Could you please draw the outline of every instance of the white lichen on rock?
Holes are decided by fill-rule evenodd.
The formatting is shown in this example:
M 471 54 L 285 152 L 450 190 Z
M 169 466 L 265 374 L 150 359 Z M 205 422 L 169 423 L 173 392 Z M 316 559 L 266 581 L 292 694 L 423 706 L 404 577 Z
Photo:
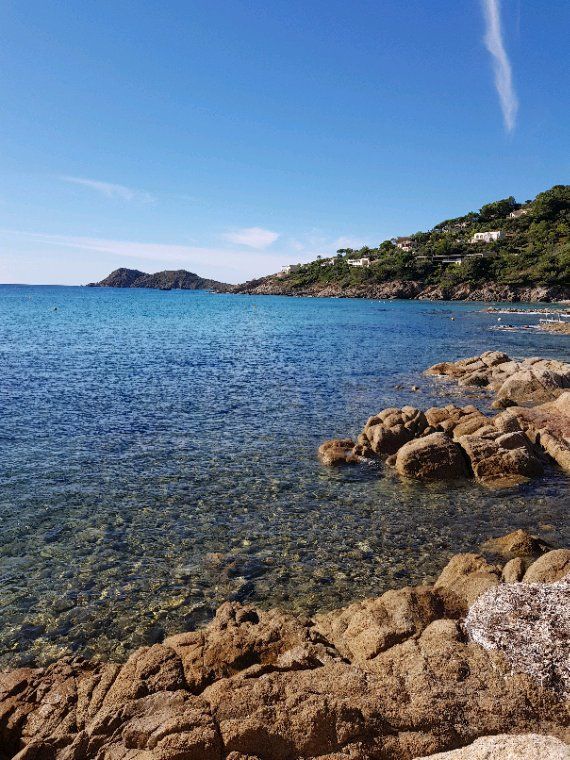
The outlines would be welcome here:
M 508 735 L 504 734 L 479 738 L 472 744 L 466 747 L 429 756 L 429 760 L 570 760 L 570 748 L 563 742 L 555 737 L 536 734 Z M 428 760 L 427 756 L 418 760 Z
M 552 584 L 532 583 L 504 584 L 490 589 L 478 598 L 470 609 L 465 621 L 465 627 L 471 639 L 488 650 L 496 650 L 502 652 L 510 663 L 513 671 L 530 675 L 544 686 L 554 689 L 564 697 L 570 696 L 570 574 Z

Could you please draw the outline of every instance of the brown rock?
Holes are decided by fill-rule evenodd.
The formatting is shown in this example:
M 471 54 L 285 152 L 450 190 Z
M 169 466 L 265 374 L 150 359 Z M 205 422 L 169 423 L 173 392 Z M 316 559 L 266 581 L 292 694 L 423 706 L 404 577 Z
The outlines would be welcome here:
M 566 549 L 558 549 L 548 552 L 534 562 L 526 572 L 523 579 L 525 583 L 551 583 L 559 580 L 565 577 L 570 571 L 570 550 Z
M 207 684 L 219 678 L 231 676 L 253 666 L 275 665 L 284 654 L 294 649 L 299 658 L 299 646 L 309 646 L 309 650 L 304 650 L 304 656 L 323 661 L 335 654 L 323 649 L 321 638 L 311 629 L 308 619 L 283 613 L 277 610 L 263 611 L 251 606 L 243 606 L 237 603 L 225 602 L 218 610 L 214 619 L 207 628 L 201 631 L 178 634 L 165 639 L 165 645 L 174 650 L 181 659 L 188 688 L 194 693 L 200 693 Z M 281 660 L 279 667 L 285 668 L 285 661 Z
M 455 479 L 467 476 L 467 468 L 460 448 L 445 433 L 433 433 L 433 434 L 411 441 L 400 448 L 397 454 L 396 467 L 399 474 L 408 477 L 423 479 Z
M 425 415 L 419 410 L 413 407 L 407 406 L 401 409 L 395 408 L 386 409 L 369 419 L 362 434 L 369 442 L 370 447 L 377 456 L 385 458 L 394 454 L 407 442 L 422 434 L 428 424 Z
M 325 442 L 318 448 L 318 456 L 321 462 L 328 466 L 336 466 L 351 463 L 358 463 L 359 457 L 354 455 L 355 442 L 351 439 L 347 438 L 345 439 L 333 439 Z
M 522 579 L 526 570 L 527 564 L 522 557 L 515 557 L 508 561 L 503 568 L 501 579 L 505 583 L 513 583 L 520 582 Z
M 498 554 L 508 558 L 513 557 L 522 557 L 537 556 L 549 551 L 552 547 L 546 542 L 530 534 L 526 531 L 519 529 L 505 536 L 500 537 L 487 540 L 481 547 L 482 550 Z
M 478 481 L 490 487 L 507 487 L 525 482 L 529 477 L 543 473 L 543 465 L 526 436 L 520 432 L 515 432 L 486 437 L 475 434 L 459 437 L 458 442 L 469 458 L 473 472 Z
M 435 583 L 434 588 L 441 591 L 444 595 L 446 608 L 451 610 L 453 615 L 464 612 L 478 597 L 488 589 L 498 585 L 501 577 L 501 569 L 497 566 L 489 564 L 481 555 L 468 553 L 455 555 L 446 566 Z
M 482 734 L 544 732 L 562 735 L 568 720 L 554 682 L 539 683 L 531 672 L 514 673 L 505 653 L 467 640 L 459 618 L 482 590 L 498 586 L 500 571 L 476 555 L 460 555 L 449 562 L 435 587 L 406 588 L 311 619 L 234 604 L 224 604 L 206 629 L 167 638 L 163 644 L 140 649 L 123 666 L 66 659 L 44 669 L 24 669 L 0 674 L 0 758 L 28 760 L 288 760 L 405 760 L 466 745 Z M 548 651 L 543 638 L 537 652 Z M 540 585 L 527 585 L 533 594 Z
M 331 642 L 339 653 L 353 662 L 363 663 L 375 657 L 381 652 L 421 632 L 432 621 L 443 615 L 443 607 L 440 597 L 428 587 L 419 587 L 387 592 L 377 599 L 370 599 L 350 605 L 346 608 L 317 616 L 316 621 L 316 629 L 327 641 Z

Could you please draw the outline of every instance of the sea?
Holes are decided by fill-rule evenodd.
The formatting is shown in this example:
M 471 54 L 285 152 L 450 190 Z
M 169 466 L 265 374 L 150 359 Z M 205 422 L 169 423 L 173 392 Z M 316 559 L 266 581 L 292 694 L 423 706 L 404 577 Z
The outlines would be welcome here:
M 482 304 L 252 296 L 183 291 L 96 289 L 76 287 L 0 286 L 0 667 L 47 663 L 66 653 L 122 661 L 135 648 L 208 623 L 219 605 L 228 600 L 312 614 L 406 585 L 433 581 L 453 553 L 476 550 L 484 540 L 524 527 L 558 546 L 568 542 L 568 480 L 554 467 L 524 487 L 492 492 L 472 482 L 426 484 L 402 480 L 380 464 L 331 469 L 319 464 L 315 450 L 324 439 L 358 435 L 369 416 L 388 406 L 474 403 L 490 413 L 490 397 L 483 391 L 461 389 L 447 381 L 421 374 L 429 365 L 498 349 L 514 357 L 543 356 L 570 359 L 568 337 L 531 330 L 497 331 L 499 315 L 484 313 Z M 516 325 L 538 323 L 538 315 L 500 317 Z

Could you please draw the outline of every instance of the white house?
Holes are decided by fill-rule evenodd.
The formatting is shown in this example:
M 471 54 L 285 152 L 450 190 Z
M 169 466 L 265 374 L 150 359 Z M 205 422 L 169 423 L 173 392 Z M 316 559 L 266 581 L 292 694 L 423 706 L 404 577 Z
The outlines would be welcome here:
M 528 213 L 530 209 L 528 207 L 526 208 L 521 208 L 513 211 L 508 215 L 510 219 L 515 219 L 520 217 Z
M 400 237 L 395 239 L 395 245 L 400 249 L 407 252 L 411 251 L 413 247 L 413 243 L 411 238 L 407 237 Z
M 293 272 L 298 270 L 300 267 L 299 263 L 294 265 L 286 265 L 282 267 L 281 272 L 283 274 L 289 274 Z
M 320 265 L 322 267 L 334 265 L 336 263 L 336 259 L 334 258 L 330 258 L 332 259 L 328 259 L 321 262 Z
M 494 231 L 480 232 L 474 234 L 469 243 L 489 243 L 498 240 L 502 239 L 504 237 L 504 233 L 499 230 Z
M 349 266 L 356 267 L 368 267 L 370 264 L 370 259 L 365 257 L 358 259 L 348 259 L 347 262 Z

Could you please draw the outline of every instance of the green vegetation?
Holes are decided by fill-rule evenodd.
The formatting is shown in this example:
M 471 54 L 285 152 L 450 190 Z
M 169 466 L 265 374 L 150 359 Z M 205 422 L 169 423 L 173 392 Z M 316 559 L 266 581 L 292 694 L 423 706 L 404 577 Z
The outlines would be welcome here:
M 570 285 L 570 185 L 558 185 L 521 205 L 512 197 L 484 205 L 479 212 L 441 222 L 429 232 L 419 232 L 409 236 L 411 250 L 403 250 L 396 245 L 396 240 L 383 241 L 377 248 L 340 249 L 332 264 L 320 259 L 305 265 L 283 278 L 282 282 L 294 289 L 302 289 L 317 284 L 335 284 L 344 287 L 366 284 L 377 284 L 392 280 L 412 280 L 445 287 L 465 283 L 477 286 L 490 282 L 513 286 Z M 486 243 L 470 243 L 474 233 L 500 230 L 503 234 L 502 239 Z M 349 266 L 348 260 L 369 257 L 371 265 L 360 268 Z M 522 209 L 524 213 L 513 219 L 508 215 Z

